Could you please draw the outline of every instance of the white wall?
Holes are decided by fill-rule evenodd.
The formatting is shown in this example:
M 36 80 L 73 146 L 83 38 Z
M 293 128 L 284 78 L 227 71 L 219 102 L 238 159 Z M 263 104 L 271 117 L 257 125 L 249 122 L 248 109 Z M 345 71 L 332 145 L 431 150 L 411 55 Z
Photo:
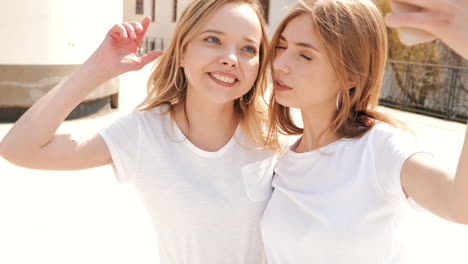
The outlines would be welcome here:
M 0 32 L 2 32 L 2 39 L 0 45 L 0 64 L 78 64 L 83 62 L 98 46 L 111 26 L 121 21 L 123 12 L 122 8 L 123 0 L 39 0 L 2 1 L 0 12 Z
M 161 38 L 167 39 L 171 38 L 175 25 L 172 21 L 173 5 L 173 0 L 156 0 L 156 17 L 155 22 L 151 23 L 150 27 L 147 33 L 147 37 L 150 39 L 157 38 Z M 269 24 L 267 27 L 268 34 L 272 36 L 276 27 L 284 16 L 288 13 L 289 8 L 293 6 L 297 3 L 297 0 L 270 0 L 270 9 Z M 125 0 L 125 5 L 124 20 L 141 20 L 144 16 L 151 15 L 152 0 L 145 0 L 144 5 L 144 9 L 145 15 L 135 15 L 135 0 Z M 182 13 L 184 9 L 191 0 L 178 0 L 178 17 Z
M 297 2 L 297 0 L 272 0 L 270 1 L 270 5 L 269 24 L 267 30 L 269 34 L 270 38 L 272 37 L 276 28 L 281 21 L 288 13 L 289 9 L 294 6 Z
M 177 21 L 175 22 L 172 21 L 173 11 L 173 0 L 156 0 L 156 15 L 155 22 L 151 23 L 150 27 L 147 33 L 147 37 L 154 38 L 154 37 L 167 39 L 171 38 Z M 179 18 L 181 14 L 187 5 L 191 0 L 178 0 L 178 8 L 177 12 L 178 14 L 177 18 Z M 152 0 L 145 0 L 145 15 L 151 15 Z

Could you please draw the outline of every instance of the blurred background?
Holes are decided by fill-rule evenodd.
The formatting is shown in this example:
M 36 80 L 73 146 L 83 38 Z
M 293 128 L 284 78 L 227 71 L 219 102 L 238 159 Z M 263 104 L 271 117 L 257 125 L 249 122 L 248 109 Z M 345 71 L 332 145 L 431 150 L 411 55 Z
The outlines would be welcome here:
M 19 168 L 0 158 L 0 264 L 51 263 L 60 263 L 159 263 L 157 245 L 147 214 L 131 187 L 117 184 L 110 166 L 71 172 L 38 171 Z M 83 63 L 98 46 L 111 26 L 122 21 L 141 20 L 149 14 L 153 20 L 139 51 L 143 53 L 153 49 L 165 50 L 177 20 L 189 0 L 83 0 L 79 1 L 63 0 L 0 0 L 0 31 L 3 37 L 0 43 L 0 141 L 13 124 L 31 105 Z M 380 100 L 380 110 L 407 123 L 447 169 L 454 171 L 461 150 L 468 113 L 468 63 L 438 40 L 409 48 L 400 43 L 394 30 L 389 30 L 389 58 Z M 59 132 L 72 132 L 78 136 L 94 132 L 134 108 L 145 96 L 147 83 L 152 64 L 139 71 L 125 74 L 108 82 L 94 92 L 69 115 L 69 120 L 60 127 Z M 411 212 L 399 231 L 408 249 L 408 263 L 467 263 L 468 227 L 449 223 L 425 212 Z M 270 37 L 281 19 L 297 0 L 263 0 L 263 4 Z M 389 1 L 375 0 L 385 14 L 389 10 Z

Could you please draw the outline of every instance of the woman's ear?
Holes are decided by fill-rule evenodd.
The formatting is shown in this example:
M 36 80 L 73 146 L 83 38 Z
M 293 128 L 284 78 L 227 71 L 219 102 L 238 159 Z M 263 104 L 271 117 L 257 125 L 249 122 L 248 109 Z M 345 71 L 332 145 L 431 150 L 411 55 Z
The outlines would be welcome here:
M 356 87 L 357 85 L 357 78 L 353 75 L 348 75 L 347 82 L 347 87 L 345 87 L 349 90 Z
M 182 56 L 182 57 L 179 64 L 180 67 L 184 68 L 185 64 L 184 56 Z

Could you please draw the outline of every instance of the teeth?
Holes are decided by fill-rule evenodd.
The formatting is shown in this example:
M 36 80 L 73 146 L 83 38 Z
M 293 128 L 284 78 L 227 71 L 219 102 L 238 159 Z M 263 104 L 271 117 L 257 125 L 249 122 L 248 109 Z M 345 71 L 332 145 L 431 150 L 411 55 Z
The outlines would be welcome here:
M 233 83 L 234 83 L 236 79 L 221 75 L 213 73 L 211 73 L 211 76 L 220 81 L 232 84 Z

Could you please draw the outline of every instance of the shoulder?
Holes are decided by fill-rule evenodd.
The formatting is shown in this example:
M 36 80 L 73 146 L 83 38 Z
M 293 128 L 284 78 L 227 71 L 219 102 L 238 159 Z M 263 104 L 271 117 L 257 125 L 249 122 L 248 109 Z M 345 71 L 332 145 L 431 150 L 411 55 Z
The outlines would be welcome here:
M 165 107 L 160 106 L 148 110 L 140 111 L 135 110 L 130 112 L 121 113 L 115 118 L 104 123 L 102 127 L 101 132 L 121 131 L 134 132 L 147 127 L 155 126 L 159 127 L 162 122 L 167 118 L 165 114 Z
M 401 128 L 388 123 L 379 123 L 374 125 L 370 130 L 361 137 L 357 139 L 353 140 L 353 145 L 357 146 L 361 146 L 364 150 L 368 151 L 372 151 L 376 155 L 380 155 L 385 153 L 394 151 L 399 152 L 404 150 L 408 150 L 421 147 L 420 142 L 416 136 L 408 129 Z
M 131 112 L 122 115 L 120 118 L 123 121 L 143 122 L 145 121 L 149 122 L 160 121 L 166 119 L 169 114 L 168 109 L 168 107 L 164 105 L 160 106 L 158 106 L 148 110 L 135 110 Z
M 376 141 L 403 141 L 412 140 L 416 139 L 416 137 L 410 130 L 397 127 L 393 125 L 386 123 L 380 123 L 376 125 L 368 132 L 371 137 Z
M 374 155 L 379 157 L 384 161 L 389 161 L 393 160 L 400 163 L 405 161 L 410 156 L 419 152 L 427 152 L 426 148 L 415 134 L 410 129 L 405 129 L 382 123 L 377 125 L 370 131 L 369 140 L 369 146 L 374 150 Z
M 401 130 L 391 124 L 382 122 L 375 125 L 369 130 L 367 134 L 371 135 L 375 134 L 380 135 L 388 135 L 392 134 L 397 133 Z

